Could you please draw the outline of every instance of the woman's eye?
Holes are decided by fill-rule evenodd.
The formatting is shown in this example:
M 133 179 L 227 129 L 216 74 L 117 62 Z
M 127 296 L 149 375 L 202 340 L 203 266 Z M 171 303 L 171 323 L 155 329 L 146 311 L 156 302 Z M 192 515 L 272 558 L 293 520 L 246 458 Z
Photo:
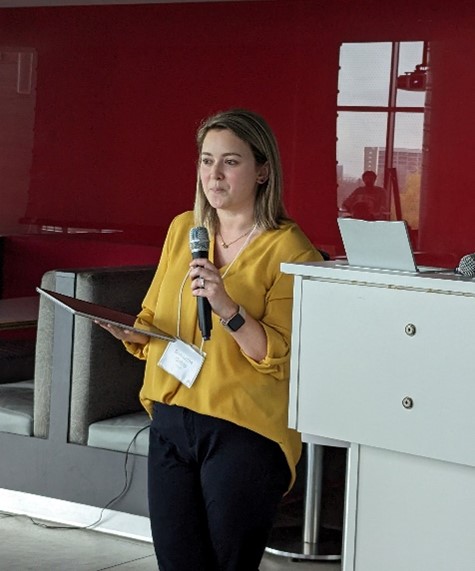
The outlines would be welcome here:
M 226 164 L 233 166 L 238 165 L 237 160 L 233 159 L 227 159 L 226 162 Z
M 202 164 L 208 166 L 210 166 L 212 164 L 212 160 L 209 158 L 202 158 Z

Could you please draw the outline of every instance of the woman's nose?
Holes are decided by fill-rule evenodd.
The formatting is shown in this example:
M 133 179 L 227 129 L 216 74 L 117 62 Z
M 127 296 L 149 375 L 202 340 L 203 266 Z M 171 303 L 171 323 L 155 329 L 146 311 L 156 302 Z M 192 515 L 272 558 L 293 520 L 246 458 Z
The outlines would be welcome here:
M 211 175 L 214 179 L 219 180 L 223 178 L 223 173 L 221 167 L 221 166 L 217 161 L 212 167 L 211 171 Z

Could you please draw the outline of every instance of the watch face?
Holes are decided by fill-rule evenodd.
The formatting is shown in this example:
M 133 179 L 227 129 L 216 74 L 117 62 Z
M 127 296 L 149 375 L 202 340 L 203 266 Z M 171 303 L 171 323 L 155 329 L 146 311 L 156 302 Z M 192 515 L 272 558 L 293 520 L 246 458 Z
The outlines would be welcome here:
M 236 314 L 236 315 L 227 322 L 227 327 L 233 331 L 234 332 L 238 330 L 245 322 L 245 320 L 243 316 L 239 313 Z

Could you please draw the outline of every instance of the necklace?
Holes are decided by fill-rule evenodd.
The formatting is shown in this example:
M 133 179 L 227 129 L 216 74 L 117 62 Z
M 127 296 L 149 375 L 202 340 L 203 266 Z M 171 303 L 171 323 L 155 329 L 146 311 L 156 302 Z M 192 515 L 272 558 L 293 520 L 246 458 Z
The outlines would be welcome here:
M 257 228 L 257 224 L 255 224 L 251 229 L 249 232 L 247 237 L 245 241 L 228 266 L 224 272 L 221 276 L 223 280 L 226 276 L 234 263 L 241 253 L 246 247 L 251 239 L 252 235 Z
M 218 230 L 218 235 L 220 239 L 221 245 L 223 247 L 226 249 L 233 244 L 250 234 L 254 227 L 255 226 L 253 226 L 244 233 L 234 240 L 230 242 L 226 243 L 223 238 L 220 232 Z

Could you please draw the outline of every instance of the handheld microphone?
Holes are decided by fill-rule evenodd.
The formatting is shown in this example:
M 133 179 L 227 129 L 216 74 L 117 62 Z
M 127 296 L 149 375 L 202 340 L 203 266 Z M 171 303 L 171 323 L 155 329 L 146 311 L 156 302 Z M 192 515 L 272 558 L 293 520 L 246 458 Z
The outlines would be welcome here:
M 204 227 L 195 227 L 190 230 L 189 239 L 191 253 L 193 259 L 204 258 L 208 258 L 209 248 L 209 237 L 207 229 Z M 211 307 L 207 298 L 197 296 L 198 318 L 199 326 L 203 339 L 208 340 L 210 339 L 212 326 L 211 311 Z
M 455 273 L 468 278 L 475 278 L 475 253 L 471 253 L 473 254 L 468 254 L 462 257 L 457 268 L 455 269 Z

